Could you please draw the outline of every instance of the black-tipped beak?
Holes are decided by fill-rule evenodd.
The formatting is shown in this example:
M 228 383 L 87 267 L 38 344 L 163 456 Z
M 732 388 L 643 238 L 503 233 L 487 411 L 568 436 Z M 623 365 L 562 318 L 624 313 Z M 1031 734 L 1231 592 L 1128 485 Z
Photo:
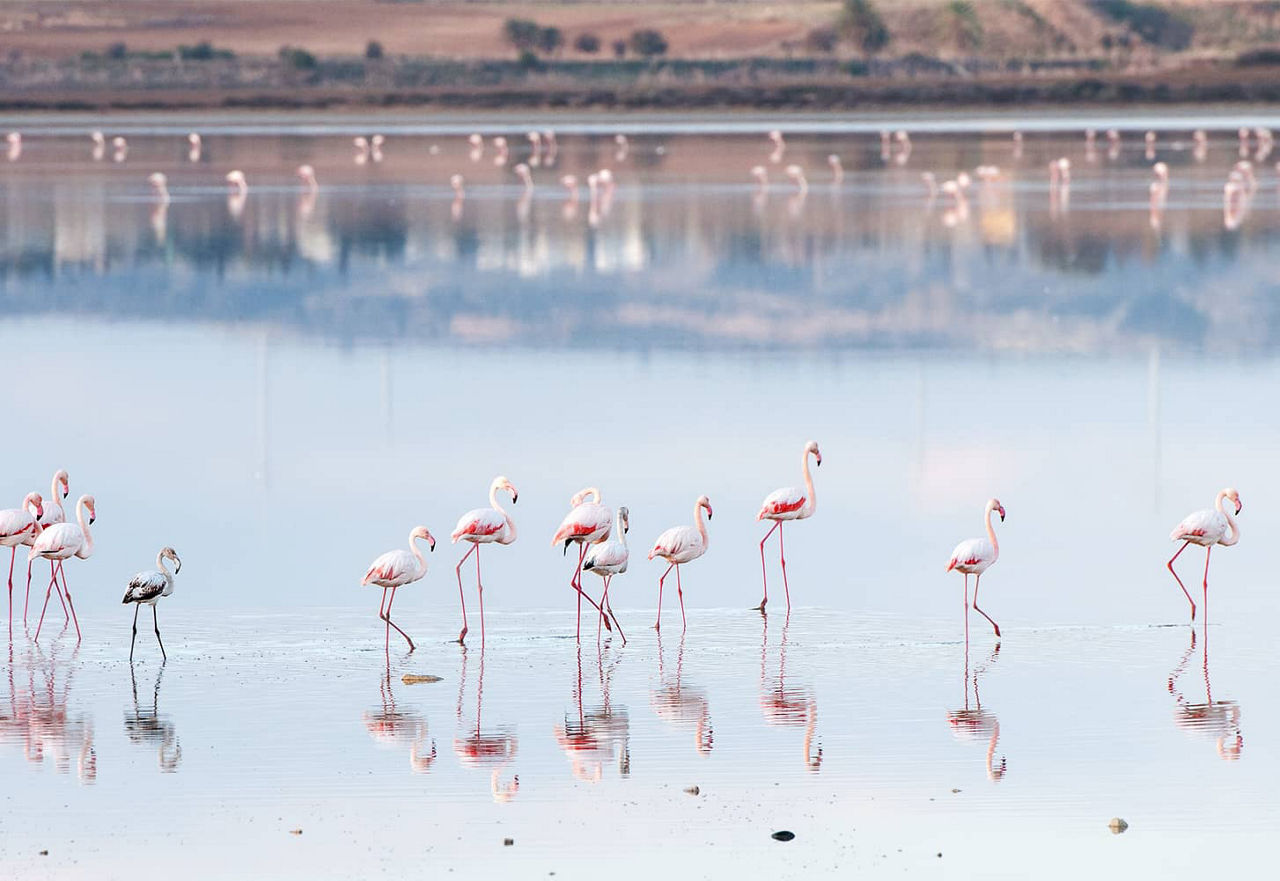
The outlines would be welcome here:
M 707 518 L 708 520 L 712 519 L 713 515 L 712 511 L 708 510 L 707 514 Z
M 62 495 L 62 496 L 65 500 L 69 495 L 69 489 L 65 489 Z
M 182 563 L 180 559 L 175 557 L 175 574 L 179 573 L 182 567 Z
M 512 499 L 512 503 L 514 504 L 518 502 L 518 493 L 513 492 Z
M 1238 515 L 1242 510 L 1242 503 L 1238 501 L 1237 500 L 1236 507 L 1236 514 Z
M 436 542 L 432 539 L 429 544 L 430 550 L 432 552 L 434 552 L 436 546 Z
M 567 556 L 567 551 L 572 541 L 571 539 L 566 539 L 564 542 L 562 556 Z
M 624 526 L 624 534 L 630 533 L 629 532 L 629 524 L 628 524 Z
M 89 522 L 91 525 L 96 522 L 96 515 L 91 515 Z
M 815 459 L 815 463 L 817 467 L 821 467 L 822 463 L 822 458 L 820 457 L 816 457 Z
M 1003 523 L 1005 520 L 1005 516 L 1006 516 L 1004 511 L 1000 511 L 1000 518 Z

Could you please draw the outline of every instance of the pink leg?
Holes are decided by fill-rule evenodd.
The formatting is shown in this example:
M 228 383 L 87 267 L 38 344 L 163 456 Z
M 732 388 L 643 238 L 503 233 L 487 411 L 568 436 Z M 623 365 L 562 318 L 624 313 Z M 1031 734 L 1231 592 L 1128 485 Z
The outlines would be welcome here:
M 1191 607 L 1191 620 L 1194 621 L 1196 614 L 1196 606 L 1191 596 L 1173 568 L 1173 563 L 1189 545 L 1191 541 L 1186 541 L 1183 545 L 1167 563 L 1167 567 L 1175 579 L 1186 596 Z
M 481 579 L 480 564 L 480 556 L 477 543 L 476 548 L 476 560 L 477 588 L 479 603 L 481 630 L 482 653 L 485 639 L 485 630 L 483 606 L 483 588 Z
M 12 581 L 13 570 L 16 557 L 16 545 L 11 550 L 11 566 L 9 572 L 8 586 L 9 594 L 9 627 L 11 633 L 12 631 L 13 608 L 12 595 L 13 586 Z
M 586 551 L 585 544 L 579 541 L 579 558 L 574 580 L 572 584 L 577 593 L 577 621 L 576 638 L 580 641 L 582 592 L 581 580 L 582 566 Z
M 1209 568 L 1210 558 L 1212 547 L 1208 546 L 1206 549 L 1206 563 L 1204 572 L 1203 591 L 1203 601 L 1205 612 L 1204 620 L 1207 627 L 1207 579 Z M 1207 636 L 1206 638 L 1206 646 L 1207 644 Z
M 460 571 L 467 558 L 477 549 L 478 545 L 473 542 L 471 547 L 460 561 L 456 568 L 456 573 L 458 582 L 462 611 L 463 625 L 457 641 L 462 644 L 468 631 L 467 620 L 465 606 L 465 597 L 461 579 L 461 575 Z
M 65 572 L 59 560 L 55 574 L 60 574 L 62 578 L 62 592 L 65 596 L 66 603 L 70 608 L 70 617 L 75 627 L 77 634 L 77 642 L 81 639 L 80 629 L 71 596 L 66 584 Z
M 658 601 L 657 620 L 653 628 L 660 631 L 661 606 L 664 580 L 671 571 L 675 564 L 670 564 L 659 580 L 659 592 Z
M 679 564 L 676 564 L 677 586 L 678 594 L 682 616 L 682 629 L 687 629 L 687 623 L 685 619 L 685 612 L 683 604 L 683 599 Z
M 791 607 L 789 595 L 789 587 L 786 570 L 786 562 L 785 558 L 782 522 L 779 520 L 779 540 L 780 558 L 788 611 L 789 612 Z
M 980 587 L 980 581 L 981 575 L 978 573 L 975 583 L 975 588 L 973 602 L 973 608 L 977 611 L 992 624 L 996 636 L 999 638 L 1001 634 L 999 626 L 984 612 L 977 605 L 978 592 Z
M 34 640 L 38 642 L 39 637 L 41 630 L 43 621 L 49 600 L 56 585 L 56 580 L 51 578 L 50 584 L 46 592 L 46 598 L 42 610 Z
M 408 643 L 410 652 L 415 650 L 414 644 L 410 637 L 397 625 L 390 618 L 391 607 L 394 601 L 396 588 L 390 588 L 390 596 L 386 606 L 386 610 L 384 618 L 389 628 L 393 628 L 405 638 Z
M 764 612 L 767 604 L 767 570 L 764 546 L 768 539 L 780 525 L 780 521 L 775 521 L 773 525 L 760 543 L 760 552 L 762 571 L 762 577 L 764 588 L 764 597 L 759 605 L 755 608 L 760 611 Z
M 603 589 L 602 598 L 600 604 L 600 612 L 597 618 L 597 638 L 599 642 L 602 635 L 602 626 L 603 622 L 606 618 L 604 610 L 607 602 L 607 596 L 610 577 L 606 576 L 603 581 L 604 585 Z
M 28 565 L 26 595 L 24 602 L 24 626 L 26 622 L 29 604 L 29 599 L 31 582 L 32 568 L 32 562 L 29 558 Z

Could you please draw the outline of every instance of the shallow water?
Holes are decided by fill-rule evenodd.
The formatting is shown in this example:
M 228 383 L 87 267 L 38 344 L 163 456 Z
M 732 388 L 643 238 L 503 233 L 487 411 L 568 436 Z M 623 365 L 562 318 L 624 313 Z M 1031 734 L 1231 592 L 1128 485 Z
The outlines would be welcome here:
M 19 160 L 0 164 L 0 346 L 16 380 L 0 390 L 10 505 L 66 466 L 74 495 L 96 494 L 95 555 L 66 567 L 86 638 L 78 648 L 55 608 L 37 647 L 16 623 L 0 716 L 4 791 L 0 865 L 17 877 L 236 876 L 356 877 L 427 865 L 469 878 L 514 873 L 722 876 L 726 869 L 796 878 L 830 870 L 988 877 L 1157 869 L 1168 877 L 1260 865 L 1275 824 L 1276 732 L 1268 622 L 1278 611 L 1262 540 L 1276 530 L 1277 202 L 1269 161 L 1239 223 L 1224 224 L 1222 183 L 1237 157 L 1234 119 L 1221 118 L 1203 162 L 1190 149 L 1191 120 L 1138 120 L 1116 157 L 1087 158 L 1080 134 L 1028 133 L 1020 160 L 1004 131 L 918 134 L 908 157 L 857 126 L 807 136 L 793 119 L 785 161 L 772 165 L 761 133 L 639 135 L 620 161 L 606 120 L 580 122 L 525 204 L 510 165 L 530 157 L 520 138 L 506 167 L 469 159 L 457 118 L 444 128 L 344 119 L 330 133 L 248 116 L 209 127 L 198 163 L 163 124 L 143 117 L 107 123 L 131 134 L 127 158 L 93 161 L 83 130 L 34 122 Z M 455 546 L 440 542 L 425 581 L 402 591 L 394 611 L 420 649 L 385 653 L 372 591 L 356 587 L 369 561 L 422 522 L 442 539 L 499 472 L 520 487 L 515 545 L 484 549 L 486 635 L 481 647 L 470 580 L 468 649 L 446 643 L 459 628 Z M 572 492 L 591 482 L 631 511 L 632 569 L 610 591 L 628 638 L 598 642 L 589 615 L 577 650 L 568 559 L 547 544 Z M 1214 553 L 1208 630 L 1187 628 L 1187 603 L 1166 570 L 1169 527 L 1228 483 L 1241 488 L 1243 542 Z M 760 599 L 759 498 L 798 479 L 799 449 L 808 436 L 822 441 L 817 516 L 787 529 L 790 619 L 771 549 L 769 618 L 746 610 Z M 999 564 L 983 579 L 983 606 L 1006 631 L 1000 649 L 975 613 L 967 658 L 960 578 L 941 571 L 953 544 L 981 531 L 981 503 L 995 493 L 1007 507 Z M 688 521 L 700 493 L 714 504 L 709 555 L 685 568 L 688 633 L 668 590 L 660 643 L 652 629 L 659 566 L 643 556 L 659 530 Z M 132 672 L 122 586 L 165 543 L 183 555 L 177 593 L 158 610 L 170 660 L 162 669 L 145 619 Z M 925 196 L 921 171 L 947 176 L 980 163 L 1000 165 L 1004 177 L 972 194 L 967 216 Z M 610 165 L 619 181 L 611 206 L 567 208 L 556 178 Z M 1156 156 L 1174 169 L 1166 207 L 1153 224 L 1141 130 L 1162 130 Z M 382 162 L 353 163 L 349 131 L 392 130 Z M 1074 164 L 1070 199 L 1049 198 L 1044 163 L 1065 153 Z M 229 204 L 221 175 L 243 167 L 252 187 L 243 205 Z M 312 202 L 291 179 L 299 162 L 315 164 L 322 190 Z M 799 200 L 778 169 L 793 161 L 809 169 L 810 192 Z M 168 175 L 173 202 L 158 211 L 145 180 L 156 169 Z M 1177 562 L 1195 596 L 1204 555 L 1194 548 Z M 455 219 L 447 177 L 465 173 L 469 192 Z M 774 185 L 761 200 L 746 171 L 768 164 Z M 827 153 L 844 156 L 845 185 L 829 185 Z M 404 685 L 404 672 L 440 675 L 440 683 Z M 1132 824 L 1122 837 L 1105 828 L 1115 814 Z

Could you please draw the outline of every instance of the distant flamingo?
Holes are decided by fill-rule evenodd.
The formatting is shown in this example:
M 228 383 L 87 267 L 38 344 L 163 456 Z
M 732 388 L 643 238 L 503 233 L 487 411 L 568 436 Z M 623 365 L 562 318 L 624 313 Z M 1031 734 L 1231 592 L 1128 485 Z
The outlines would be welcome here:
M 43 501 L 39 493 L 31 492 L 23 498 L 21 506 L 17 509 L 0 510 L 0 547 L 7 546 L 11 548 L 11 563 L 8 580 L 9 596 L 9 612 L 10 630 L 12 627 L 12 579 L 17 546 L 25 543 L 37 535 L 39 530 L 38 521 L 44 514 Z
M 171 197 L 167 185 L 167 178 L 162 172 L 154 172 L 149 176 L 148 181 L 155 195 L 158 202 L 162 204 L 169 204 Z
M 8 147 L 7 152 L 7 157 L 9 161 L 15 161 L 20 158 L 23 147 L 23 142 L 21 133 L 16 131 L 12 131 L 7 134 L 6 139 Z
M 659 580 L 659 591 L 656 630 L 660 630 L 661 614 L 661 601 L 664 581 L 672 568 L 676 569 L 678 594 L 682 612 L 682 626 L 687 626 L 685 615 L 680 574 L 680 566 L 704 555 L 709 545 L 709 538 L 701 512 L 705 508 L 708 521 L 712 516 L 712 508 L 708 498 L 704 494 L 695 501 L 695 526 L 679 526 L 668 529 L 658 537 L 648 555 L 648 560 L 658 556 L 668 561 L 669 566 Z
M 304 184 L 311 193 L 317 193 L 319 189 L 318 181 L 313 167 L 308 164 L 303 164 L 298 167 L 296 171 L 297 176 L 302 180 Z
M 800 165 L 792 164 L 787 166 L 785 170 L 787 175 L 796 186 L 799 193 L 804 194 L 808 192 L 808 183 L 804 172 Z
M 92 555 L 94 547 L 89 527 L 96 520 L 96 505 L 93 496 L 82 495 L 76 504 L 77 524 L 64 523 L 56 524 L 45 530 L 38 536 L 29 554 L 29 561 L 39 557 L 50 560 L 63 561 L 73 556 L 86 560 Z M 80 630 L 71 595 L 66 583 L 65 572 L 62 572 L 62 592 L 69 606 L 72 620 L 77 632 L 77 639 L 80 640 Z M 56 584 L 56 573 L 50 583 L 35 637 L 37 642 L 49 599 Z M 84 520 L 88 511 L 88 523 Z
M 112 139 L 113 151 L 113 161 L 117 163 L 124 162 L 127 157 L 128 149 L 128 142 L 123 136 L 118 136 Z
M 386 647 L 389 651 L 389 634 L 392 627 L 405 638 L 411 653 L 415 648 L 413 641 L 390 617 L 391 606 L 398 588 L 423 578 L 427 570 L 427 564 L 414 540 L 421 539 L 427 542 L 431 551 L 435 550 L 435 541 L 425 526 L 417 526 L 409 534 L 409 550 L 397 549 L 389 551 L 376 558 L 370 566 L 361 582 L 362 586 L 370 584 L 383 588 L 383 594 L 378 617 L 386 623 Z
M 162 653 L 162 658 L 167 659 L 158 627 L 157 606 L 158 600 L 162 597 L 172 595 L 174 588 L 174 577 L 181 569 L 181 561 L 173 548 L 165 546 L 158 554 L 156 560 L 157 570 L 142 572 L 132 576 L 121 604 L 135 603 L 135 617 L 133 622 L 130 657 L 132 662 L 136 638 L 138 613 L 142 604 L 150 605 L 153 610 L 153 624 L 158 643 Z M 171 560 L 175 565 L 174 573 L 170 573 L 165 566 L 165 559 Z
M 493 139 L 493 144 L 497 152 L 494 161 L 494 166 L 503 166 L 508 162 L 509 150 L 507 139 L 502 136 L 498 136 Z
M 65 512 L 61 501 L 69 496 L 69 476 L 65 470 L 59 469 L 54 474 L 51 481 L 50 495 L 43 500 L 43 512 L 38 518 L 40 529 L 21 543 L 31 547 L 38 532 L 55 524 L 65 522 Z M 31 564 L 29 560 L 27 576 L 26 594 L 24 600 L 24 624 L 27 619 L 31 578 Z M 54 571 L 54 567 L 62 565 L 50 562 L 51 576 Z
M 768 133 L 769 140 L 773 143 L 774 147 L 769 157 L 770 161 L 775 164 L 781 162 L 782 158 L 785 153 L 786 147 L 782 132 L 775 128 Z
M 531 143 L 531 153 L 530 164 L 535 167 L 541 165 L 542 143 L 542 136 L 540 132 L 535 130 L 530 130 L 526 135 L 527 140 Z
M 829 154 L 827 158 L 827 164 L 831 167 L 833 176 L 833 183 L 838 184 L 842 183 L 844 178 L 844 172 L 840 158 L 837 154 Z
M 484 638 L 483 589 L 481 579 L 479 545 L 485 543 L 512 544 L 517 536 L 516 527 L 510 516 L 497 504 L 497 492 L 502 491 L 510 493 L 513 505 L 518 501 L 518 492 L 506 477 L 498 476 L 492 481 L 489 495 L 490 507 L 471 510 L 461 517 L 451 535 L 451 540 L 455 543 L 461 540 L 471 542 L 472 546 L 460 561 L 456 569 L 462 606 L 463 626 L 458 638 L 459 643 L 463 642 L 468 631 L 461 577 L 461 568 L 467 558 L 474 553 L 476 557 L 477 587 L 480 611 L 482 645 Z
M 790 609 L 789 586 L 787 581 L 782 529 L 783 521 L 807 519 L 816 511 L 816 494 L 809 466 L 809 456 L 813 456 L 817 466 L 821 466 L 822 458 L 817 441 L 808 441 L 802 452 L 802 471 L 804 487 L 787 487 L 776 490 L 765 498 L 756 520 L 771 519 L 773 525 L 760 543 L 764 597 L 756 608 L 764 613 L 767 602 L 767 572 L 764 554 L 764 545 L 776 529 L 779 536 L 780 559 L 788 610 Z
M 991 516 L 993 512 L 998 512 L 1003 523 L 1006 515 L 1005 509 L 998 499 L 992 498 L 986 503 L 984 518 L 988 539 L 971 539 L 960 543 L 955 549 L 946 567 L 946 571 L 958 570 L 964 574 L 965 594 L 965 605 L 967 610 L 969 604 L 967 587 L 969 574 L 973 574 L 977 576 L 973 598 L 973 608 L 992 624 L 996 636 L 1000 638 L 1001 634 L 998 624 L 977 606 L 977 599 L 981 575 L 999 559 L 999 546 L 992 525 Z
M 240 170 L 236 169 L 229 172 L 225 175 L 225 180 L 237 194 L 242 196 L 247 194 L 248 190 L 247 179 L 244 173 Z
M 194 163 L 199 162 L 202 151 L 202 140 L 201 135 L 195 132 L 190 132 L 187 137 L 189 146 L 188 153 L 188 161 Z
M 353 138 L 353 146 L 357 149 L 353 159 L 356 165 L 363 165 L 367 163 L 370 155 L 370 145 L 368 139 L 363 136 L 357 136 Z
M 1200 510 L 1189 515 L 1175 527 L 1170 536 L 1171 540 L 1185 542 L 1168 562 L 1167 567 L 1185 594 L 1191 606 L 1191 619 L 1195 620 L 1196 606 L 1191 596 L 1173 568 L 1174 561 L 1192 543 L 1206 547 L 1206 561 L 1203 584 L 1204 602 L 1207 608 L 1207 580 L 1212 546 L 1218 544 L 1227 547 L 1237 544 L 1240 537 L 1239 527 L 1231 511 L 1223 508 L 1223 500 L 1228 499 L 1234 504 L 1234 515 L 1239 515 L 1242 507 L 1238 492 L 1233 488 L 1226 488 L 1217 493 L 1214 509 Z
M 613 511 L 600 503 L 602 497 L 598 488 L 588 487 L 575 494 L 570 500 L 571 510 L 563 519 L 551 541 L 552 548 L 563 543 L 566 554 L 570 544 L 577 543 L 579 547 L 579 557 L 577 567 L 570 586 L 577 592 L 577 609 L 578 615 L 577 636 L 580 640 L 581 612 L 581 602 L 584 596 L 602 614 L 601 609 L 582 589 L 581 576 L 584 559 L 588 545 L 605 540 L 609 537 L 614 519 Z
M 767 171 L 765 167 L 761 165 L 756 165 L 751 168 L 750 173 L 752 177 L 756 182 L 758 190 L 762 192 L 767 189 L 769 184 Z
M 590 571 L 603 578 L 604 582 L 603 594 L 599 606 L 601 612 L 600 619 L 608 629 L 610 615 L 625 645 L 626 638 L 608 600 L 608 594 L 612 579 L 615 575 L 626 573 L 629 556 L 625 535 L 629 530 L 629 510 L 623 506 L 618 509 L 610 537 L 593 545 L 587 553 L 582 565 L 583 571 Z
M 462 174 L 453 174 L 450 178 L 450 185 L 454 193 L 454 199 L 451 205 L 451 216 L 456 221 L 460 219 L 465 199 L 465 183 Z
M 531 193 L 534 187 L 530 166 L 524 163 L 518 163 L 513 169 L 514 173 L 519 177 L 525 189 L 526 193 Z
M 106 141 L 103 132 L 95 129 L 90 135 L 93 146 L 91 156 L 94 161 L 101 161 L 105 155 Z

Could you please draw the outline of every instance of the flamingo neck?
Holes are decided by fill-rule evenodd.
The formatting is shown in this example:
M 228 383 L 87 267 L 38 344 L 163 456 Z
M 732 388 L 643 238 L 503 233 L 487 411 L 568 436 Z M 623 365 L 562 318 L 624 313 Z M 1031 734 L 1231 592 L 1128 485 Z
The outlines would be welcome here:
M 498 503 L 497 493 L 500 486 L 496 484 L 491 487 L 489 499 L 491 507 L 496 510 L 503 516 L 506 523 L 507 531 L 507 538 L 499 543 L 510 544 L 516 539 L 516 528 L 514 523 L 507 511 Z
M 1225 546 L 1232 546 L 1238 543 L 1240 536 L 1240 530 L 1238 524 L 1230 510 L 1229 506 L 1224 508 L 1223 504 L 1223 500 L 1226 496 L 1225 492 L 1220 492 L 1215 501 L 1215 506 L 1219 512 L 1224 516 L 1230 528 L 1230 537 L 1224 537 L 1218 544 Z
M 423 571 L 426 566 L 426 562 L 415 540 L 416 536 L 411 531 L 409 539 L 409 545 L 411 552 L 417 560 L 419 571 Z
M 700 534 L 704 551 L 709 547 L 709 538 L 703 517 L 703 509 L 700 503 L 695 506 L 695 518 L 696 526 Z
M 158 553 L 156 560 L 156 564 L 158 569 L 168 582 L 173 577 L 165 565 L 165 558 L 163 553 Z
M 993 508 L 989 506 L 986 511 L 986 532 L 993 549 L 993 563 L 999 556 L 999 546 L 997 538 L 993 528 L 992 520 Z
M 615 513 L 613 533 L 618 539 L 625 551 L 627 548 L 626 533 L 621 512 Z
M 806 502 L 803 515 L 806 518 L 812 515 L 816 510 L 816 495 L 813 480 L 811 475 L 809 462 L 810 454 L 807 448 L 803 455 L 802 462 L 802 470 L 806 491 Z
M 84 543 L 79 552 L 75 555 L 85 559 L 91 555 L 94 547 L 93 540 L 89 526 L 84 517 L 84 511 L 86 507 L 83 496 L 77 503 L 77 520 L 84 537 Z
M 57 474 L 55 473 L 51 483 L 51 490 L 49 500 L 56 507 L 61 508 L 61 497 L 59 489 L 59 479 Z

